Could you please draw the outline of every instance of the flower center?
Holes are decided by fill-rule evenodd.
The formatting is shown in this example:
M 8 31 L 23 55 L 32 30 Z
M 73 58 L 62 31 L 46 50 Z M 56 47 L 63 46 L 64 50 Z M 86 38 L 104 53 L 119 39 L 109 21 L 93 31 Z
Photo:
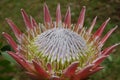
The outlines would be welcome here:
M 37 45 L 38 50 L 41 54 L 43 57 L 47 57 L 47 61 L 48 60 L 51 62 L 55 61 L 60 62 L 63 64 L 63 63 L 67 61 L 68 62 L 70 62 L 72 60 L 77 60 L 79 59 L 79 55 L 80 56 L 84 53 L 86 46 L 85 40 L 79 35 L 76 33 L 70 30 L 62 28 L 54 28 L 49 30 L 48 30 L 37 36 L 36 40 L 35 41 L 35 45 Z

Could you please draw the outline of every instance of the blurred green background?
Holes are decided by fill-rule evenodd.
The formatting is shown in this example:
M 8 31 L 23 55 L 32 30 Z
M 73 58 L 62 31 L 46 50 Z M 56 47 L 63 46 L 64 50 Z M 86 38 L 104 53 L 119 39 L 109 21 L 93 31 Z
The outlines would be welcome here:
M 71 7 L 72 21 L 74 24 L 77 20 L 79 15 L 80 9 L 81 11 L 82 6 L 86 6 L 87 9 L 86 14 L 85 22 L 85 26 L 89 27 L 92 20 L 95 16 L 98 16 L 97 23 L 95 26 L 94 31 L 109 17 L 111 18 L 111 20 L 107 26 L 103 34 L 104 34 L 116 25 L 118 25 L 119 26 L 118 28 L 112 35 L 106 43 L 104 47 L 106 47 L 112 45 L 112 44 L 120 42 L 120 4 L 120 0 L 0 0 L 0 80 L 27 80 L 26 76 L 22 73 L 19 73 L 19 71 L 18 66 L 17 66 L 12 63 L 11 63 L 3 57 L 2 58 L 2 53 L 4 57 L 4 54 L 6 50 L 11 50 L 11 48 L 5 40 L 2 35 L 2 32 L 6 32 L 13 36 L 14 36 L 13 32 L 12 31 L 8 25 L 5 20 L 5 18 L 9 18 L 13 20 L 23 32 L 25 29 L 25 28 L 20 11 L 21 8 L 25 9 L 27 13 L 31 15 L 35 18 L 37 22 L 43 22 L 43 4 L 46 2 L 50 10 L 52 18 L 52 20 L 55 20 L 55 12 L 57 4 L 60 3 L 61 5 L 61 10 L 63 19 L 64 17 L 68 6 L 70 6 Z M 91 76 L 89 80 L 120 80 L 120 73 L 119 75 L 120 69 L 120 46 L 118 47 L 117 47 L 115 52 L 109 56 L 109 58 L 104 61 L 102 65 L 106 68 L 104 69 L 92 76 Z

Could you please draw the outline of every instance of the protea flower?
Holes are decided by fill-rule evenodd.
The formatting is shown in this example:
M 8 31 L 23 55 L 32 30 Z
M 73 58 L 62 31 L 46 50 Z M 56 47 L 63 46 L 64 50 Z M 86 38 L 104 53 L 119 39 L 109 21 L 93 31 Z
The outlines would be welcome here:
M 98 29 L 95 33 L 92 33 L 92 30 L 96 22 L 97 17 L 95 17 L 91 25 L 88 29 L 84 26 L 85 13 L 86 9 L 84 5 L 83 7 L 78 18 L 77 24 L 71 24 L 71 15 L 70 8 L 69 6 L 65 16 L 64 22 L 62 22 L 61 17 L 60 5 L 58 5 L 56 12 L 56 20 L 54 23 L 52 20 L 47 6 L 45 3 L 44 8 L 44 24 L 41 23 L 37 24 L 35 20 L 30 16 L 30 19 L 28 16 L 26 12 L 22 9 L 21 10 L 22 16 L 25 23 L 27 29 L 26 32 L 22 33 L 17 27 L 10 19 L 6 19 L 8 23 L 12 29 L 17 39 L 17 43 L 15 42 L 9 34 L 3 32 L 3 35 L 7 40 L 14 50 L 14 52 L 8 50 L 8 54 L 14 58 L 25 70 L 26 73 L 30 75 L 33 79 L 40 80 L 83 80 L 85 79 L 92 74 L 104 68 L 100 65 L 106 57 L 110 56 L 109 55 L 118 44 L 113 45 L 103 50 L 101 49 L 108 38 L 117 27 L 117 26 L 112 29 L 103 37 L 101 37 L 105 27 L 109 21 L 110 19 L 109 17 Z

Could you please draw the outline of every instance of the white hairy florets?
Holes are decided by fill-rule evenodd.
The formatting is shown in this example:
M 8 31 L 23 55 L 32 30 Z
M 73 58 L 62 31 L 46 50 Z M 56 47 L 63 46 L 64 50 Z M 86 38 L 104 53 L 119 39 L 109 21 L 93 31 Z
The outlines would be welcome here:
M 51 62 L 55 61 L 59 62 L 59 61 L 63 63 L 67 61 L 68 62 L 72 60 L 76 60 L 79 59 L 80 56 L 85 53 L 86 45 L 86 43 L 84 39 L 78 34 L 68 29 L 62 28 L 55 28 L 48 30 L 37 36 L 37 37 L 35 41 L 35 45 L 37 45 L 39 51 L 42 55 L 44 57 L 48 57 L 47 59 Z

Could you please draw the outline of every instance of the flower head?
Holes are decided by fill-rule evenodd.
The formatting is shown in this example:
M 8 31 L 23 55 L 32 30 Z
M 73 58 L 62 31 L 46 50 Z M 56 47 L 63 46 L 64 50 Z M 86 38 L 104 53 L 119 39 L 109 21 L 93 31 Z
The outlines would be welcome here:
M 102 47 L 108 38 L 117 27 L 117 26 L 109 31 L 104 37 L 101 37 L 103 31 L 110 19 L 109 17 L 98 29 L 95 33 L 92 33 L 92 30 L 96 22 L 97 17 L 95 17 L 91 25 L 88 29 L 84 27 L 84 25 L 85 13 L 86 9 L 84 5 L 80 13 L 77 24 L 71 24 L 71 15 L 70 8 L 69 6 L 65 16 L 64 22 L 62 22 L 61 12 L 60 9 L 60 5 L 58 5 L 56 12 L 56 20 L 54 23 L 52 20 L 47 6 L 45 3 L 44 8 L 44 24 L 41 23 L 37 24 L 35 20 L 30 15 L 30 19 L 26 13 L 22 8 L 21 11 L 27 30 L 23 34 L 17 27 L 10 19 L 6 19 L 8 23 L 12 29 L 17 39 L 17 43 L 15 42 L 9 34 L 3 32 L 3 36 L 7 39 L 8 43 L 11 45 L 15 52 L 8 51 L 8 54 L 12 56 L 27 72 L 32 78 L 40 80 L 47 80 L 45 79 L 52 80 L 82 80 L 89 76 L 90 75 L 104 68 L 100 65 L 105 58 L 109 55 L 118 44 L 113 45 L 103 50 L 102 51 Z

